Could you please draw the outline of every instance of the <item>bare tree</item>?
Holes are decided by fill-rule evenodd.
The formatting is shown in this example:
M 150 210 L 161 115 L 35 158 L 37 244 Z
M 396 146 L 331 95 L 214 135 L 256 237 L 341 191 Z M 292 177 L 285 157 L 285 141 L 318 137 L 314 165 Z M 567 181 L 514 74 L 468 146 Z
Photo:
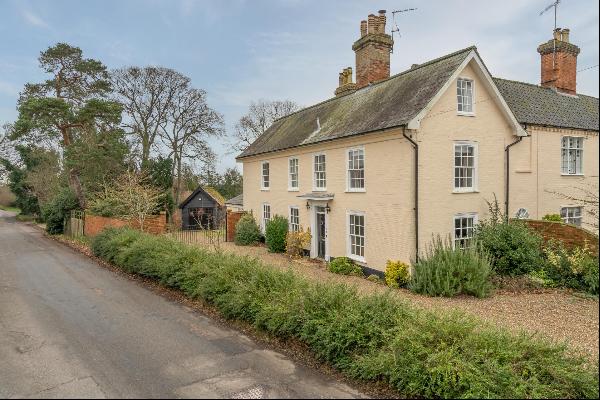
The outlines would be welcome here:
M 235 141 L 234 146 L 235 150 L 243 151 L 272 125 L 274 121 L 298 110 L 301 107 L 296 103 L 290 100 L 276 100 L 274 101 L 260 100 L 251 103 L 247 114 L 240 118 L 235 127 L 234 138 Z
M 166 123 L 160 126 L 159 137 L 169 151 L 169 155 L 173 160 L 172 175 L 174 179 L 173 195 L 175 204 L 179 204 L 179 197 L 182 190 L 182 173 L 183 161 L 190 158 L 202 160 L 206 157 L 210 157 L 212 152 L 206 141 L 208 137 L 222 134 L 223 117 L 207 105 L 205 91 L 188 87 L 180 90 L 174 94 L 172 101 L 168 110 Z
M 593 229 L 596 232 L 598 232 L 599 226 L 599 189 L 598 182 L 591 182 L 574 187 L 572 191 L 567 193 L 560 191 L 545 190 L 549 193 L 554 194 L 566 200 L 572 201 L 582 206 L 583 206 L 583 212 L 589 216 L 589 222 L 585 220 L 582 220 L 582 224 L 586 225 Z
M 137 223 L 141 231 L 144 231 L 146 218 L 159 208 L 163 193 L 160 189 L 155 187 L 148 183 L 149 180 L 145 174 L 128 171 L 122 175 L 113 182 L 104 186 L 104 190 L 101 192 L 90 202 L 92 211 L 110 209 L 110 216 L 120 217 Z
M 126 128 L 134 139 L 135 144 L 140 147 L 140 158 L 142 166 L 146 165 L 158 134 L 162 126 L 166 125 L 171 107 L 177 94 L 188 87 L 190 79 L 171 69 L 160 67 L 149 67 L 129 67 L 115 70 L 111 74 L 111 80 L 115 93 L 115 100 L 119 101 L 123 106 L 126 116 L 123 123 Z

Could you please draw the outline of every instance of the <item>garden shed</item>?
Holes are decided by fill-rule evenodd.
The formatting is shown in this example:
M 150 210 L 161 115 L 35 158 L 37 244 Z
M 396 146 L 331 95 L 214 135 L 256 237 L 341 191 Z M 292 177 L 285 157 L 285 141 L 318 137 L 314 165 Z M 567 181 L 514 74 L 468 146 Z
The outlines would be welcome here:
M 181 217 L 182 221 L 181 226 L 183 230 L 194 229 L 217 229 L 224 220 L 225 214 L 224 198 L 213 187 L 204 187 L 200 186 L 190 194 L 179 206 L 181 210 Z

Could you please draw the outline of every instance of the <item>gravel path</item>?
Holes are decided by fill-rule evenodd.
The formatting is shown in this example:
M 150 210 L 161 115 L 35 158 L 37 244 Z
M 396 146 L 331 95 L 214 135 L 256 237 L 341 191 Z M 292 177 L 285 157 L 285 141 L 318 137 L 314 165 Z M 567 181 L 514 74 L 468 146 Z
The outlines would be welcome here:
M 472 314 L 483 320 L 516 332 L 523 330 L 541 335 L 557 342 L 566 342 L 574 348 L 582 350 L 598 360 L 599 351 L 599 303 L 597 299 L 580 297 L 566 290 L 549 290 L 538 293 L 519 293 L 499 292 L 487 299 L 479 299 L 468 296 L 461 296 L 453 298 L 429 297 L 418 295 L 404 289 L 393 290 L 397 296 L 411 302 L 417 306 L 428 309 L 459 310 Z M 389 290 L 386 286 L 357 277 L 337 275 L 329 272 L 321 262 L 305 259 L 292 261 L 286 255 L 269 253 L 263 246 L 250 247 L 238 246 L 230 242 L 221 244 L 223 250 L 259 258 L 266 264 L 282 269 L 290 268 L 308 278 L 321 282 L 326 281 L 339 282 L 355 285 L 361 293 L 383 292 Z

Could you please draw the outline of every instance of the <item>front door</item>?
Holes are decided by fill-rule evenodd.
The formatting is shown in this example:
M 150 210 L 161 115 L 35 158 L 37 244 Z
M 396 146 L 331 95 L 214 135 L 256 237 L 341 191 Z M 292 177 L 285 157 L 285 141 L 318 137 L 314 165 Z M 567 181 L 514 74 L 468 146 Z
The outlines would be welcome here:
M 324 259 L 326 255 L 326 220 L 325 211 L 324 207 L 316 207 L 315 211 L 316 215 L 316 243 L 317 257 Z

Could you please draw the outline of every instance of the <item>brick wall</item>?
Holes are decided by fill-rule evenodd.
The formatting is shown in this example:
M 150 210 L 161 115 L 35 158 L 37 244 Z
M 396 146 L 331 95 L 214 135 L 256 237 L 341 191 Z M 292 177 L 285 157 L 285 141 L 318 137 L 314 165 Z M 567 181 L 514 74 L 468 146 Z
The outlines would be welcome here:
M 104 229 L 108 227 L 116 227 L 129 226 L 135 229 L 139 229 L 139 224 L 135 221 L 129 221 L 121 219 L 104 217 L 87 214 L 85 216 L 84 232 L 85 236 L 95 236 Z M 147 217 L 144 223 L 144 231 L 149 233 L 160 234 L 167 232 L 167 223 L 166 214 L 161 214 L 159 215 L 153 215 Z
M 227 236 L 226 241 L 228 242 L 232 242 L 234 241 L 235 233 L 235 227 L 241 216 L 245 214 L 245 212 L 241 211 L 229 211 L 228 209 L 227 214 L 227 226 L 226 230 L 227 232 Z
M 554 239 L 559 240 L 565 244 L 567 248 L 582 247 L 587 242 L 588 247 L 595 253 L 598 254 L 598 237 L 592 233 L 581 228 L 575 226 L 557 222 L 537 220 L 527 220 L 526 223 L 540 234 L 545 240 Z

